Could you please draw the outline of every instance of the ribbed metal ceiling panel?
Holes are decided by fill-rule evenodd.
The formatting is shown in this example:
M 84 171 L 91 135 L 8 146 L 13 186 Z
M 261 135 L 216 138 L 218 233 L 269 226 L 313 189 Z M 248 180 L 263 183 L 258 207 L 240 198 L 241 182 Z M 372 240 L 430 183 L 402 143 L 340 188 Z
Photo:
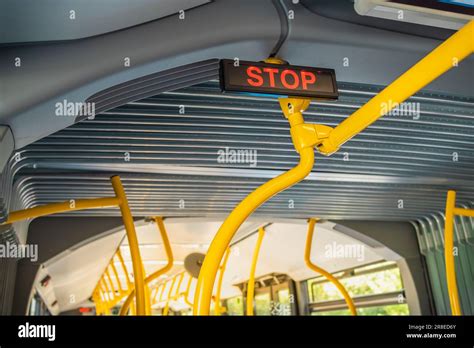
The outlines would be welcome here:
M 121 174 L 135 216 L 153 215 L 176 216 L 211 216 L 227 214 L 248 193 L 269 178 L 297 164 L 298 157 L 291 143 L 288 124 L 281 112 L 276 98 L 243 94 L 221 94 L 216 80 L 132 102 L 83 121 L 37 142 L 21 150 L 20 161 L 11 161 L 10 176 L 16 171 L 13 198 L 10 208 L 15 209 L 77 198 L 89 198 L 113 194 L 108 177 L 115 174 Z M 342 147 L 339 152 L 329 157 L 317 154 L 314 170 L 308 179 L 272 199 L 255 213 L 263 218 L 318 216 L 329 219 L 413 220 L 444 209 L 447 189 L 458 189 L 458 202 L 469 204 L 474 195 L 474 99 L 421 93 L 408 100 L 420 106 L 420 116 L 385 116 Z M 305 114 L 305 121 L 335 126 L 372 97 L 380 89 L 372 86 L 339 83 L 340 98 L 337 102 L 315 101 Z M 218 150 L 233 149 L 248 149 L 257 151 L 257 163 L 254 168 L 248 163 L 218 163 Z M 79 212 L 73 214 L 119 215 L 114 209 Z

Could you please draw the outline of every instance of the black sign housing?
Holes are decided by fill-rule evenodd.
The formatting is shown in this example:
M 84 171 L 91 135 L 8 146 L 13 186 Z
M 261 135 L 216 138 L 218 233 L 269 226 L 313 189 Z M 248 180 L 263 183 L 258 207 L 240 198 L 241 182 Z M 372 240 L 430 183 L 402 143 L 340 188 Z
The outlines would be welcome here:
M 333 69 L 274 64 L 261 62 L 241 61 L 236 67 L 234 60 L 224 59 L 220 63 L 220 82 L 222 91 L 232 91 L 271 94 L 329 99 L 338 99 L 338 92 L 335 74 Z

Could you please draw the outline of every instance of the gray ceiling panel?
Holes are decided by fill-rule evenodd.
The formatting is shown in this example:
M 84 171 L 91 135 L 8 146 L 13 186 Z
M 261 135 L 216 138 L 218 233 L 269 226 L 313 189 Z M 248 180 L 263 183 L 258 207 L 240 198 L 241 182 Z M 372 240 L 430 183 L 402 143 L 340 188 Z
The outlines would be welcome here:
M 292 146 L 287 123 L 275 98 L 237 93 L 221 94 L 216 80 L 131 102 L 81 122 L 36 142 L 19 151 L 20 161 L 10 160 L 9 180 L 14 180 L 14 194 L 7 197 L 12 210 L 72 199 L 113 195 L 108 176 L 121 174 L 135 216 L 157 215 L 172 216 L 224 216 L 253 189 L 275 175 L 296 165 L 298 157 Z M 419 104 L 419 116 L 385 116 L 346 144 L 333 156 L 327 157 L 317 154 L 313 173 L 303 182 L 273 198 L 254 214 L 263 218 L 317 216 L 329 219 L 414 220 L 444 209 L 447 189 L 457 189 L 459 203 L 470 204 L 474 197 L 474 100 L 425 92 L 413 97 L 408 101 Z M 380 89 L 374 86 L 340 83 L 340 99 L 336 102 L 314 101 L 305 114 L 305 121 L 335 126 L 363 104 Z M 258 163 L 218 163 L 218 151 L 227 148 L 256 150 Z M 71 213 L 75 215 L 119 215 L 114 208 Z M 3 187 L 11 185 L 5 176 Z M 180 200 L 184 200 L 184 208 L 180 208 Z

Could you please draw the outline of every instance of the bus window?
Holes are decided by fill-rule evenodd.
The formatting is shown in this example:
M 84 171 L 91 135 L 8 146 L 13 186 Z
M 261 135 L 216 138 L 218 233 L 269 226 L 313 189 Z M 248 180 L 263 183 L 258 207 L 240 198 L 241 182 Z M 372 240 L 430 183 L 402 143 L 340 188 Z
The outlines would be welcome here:
M 394 262 L 389 262 L 383 261 L 366 266 L 352 269 L 337 273 L 336 276 L 346 288 L 355 301 L 358 305 L 358 315 L 410 315 L 404 294 L 402 281 L 400 275 L 400 270 Z M 317 277 L 307 281 L 311 315 L 350 315 L 349 310 L 345 309 L 345 304 L 340 293 L 335 286 L 322 277 Z

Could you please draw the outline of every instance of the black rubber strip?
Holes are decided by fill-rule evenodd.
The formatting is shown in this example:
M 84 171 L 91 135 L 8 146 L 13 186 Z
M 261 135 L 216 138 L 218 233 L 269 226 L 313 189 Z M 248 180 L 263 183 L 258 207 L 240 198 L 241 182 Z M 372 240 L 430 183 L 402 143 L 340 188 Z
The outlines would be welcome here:
M 278 53 L 283 44 L 286 40 L 289 34 L 289 22 L 287 13 L 287 9 L 282 0 L 272 0 L 273 3 L 278 13 L 280 20 L 281 28 L 280 35 L 279 39 L 269 55 L 271 57 L 275 57 Z

